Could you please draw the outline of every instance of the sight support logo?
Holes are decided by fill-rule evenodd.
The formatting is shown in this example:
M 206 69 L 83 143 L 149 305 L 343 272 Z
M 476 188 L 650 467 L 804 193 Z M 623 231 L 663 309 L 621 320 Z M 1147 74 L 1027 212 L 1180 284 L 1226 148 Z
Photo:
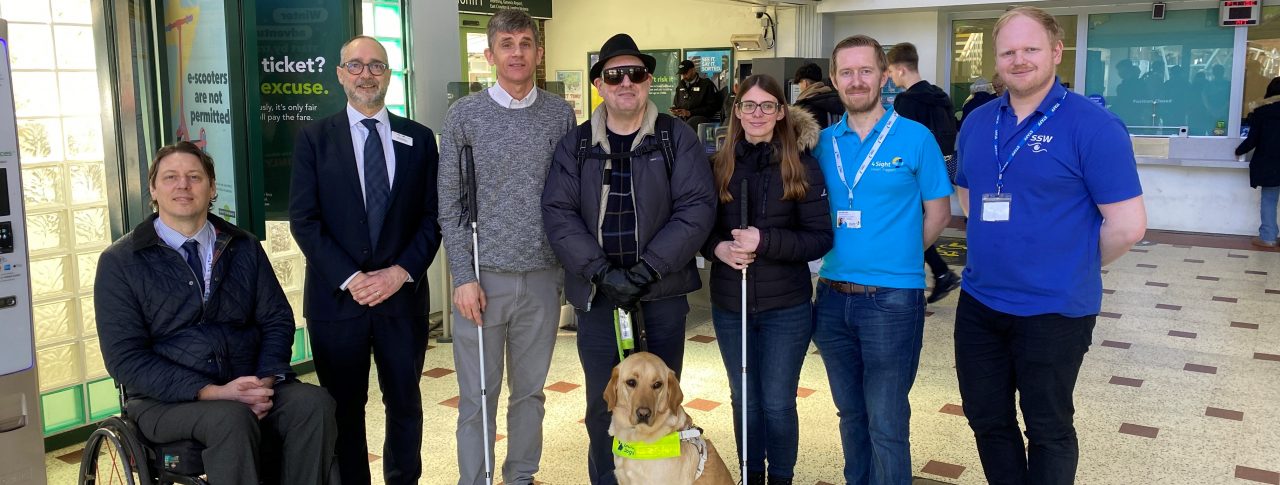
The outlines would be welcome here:
M 1040 153 L 1048 151 L 1047 145 L 1051 142 L 1054 137 L 1051 135 L 1032 135 L 1029 140 L 1028 148 L 1029 147 L 1033 153 Z

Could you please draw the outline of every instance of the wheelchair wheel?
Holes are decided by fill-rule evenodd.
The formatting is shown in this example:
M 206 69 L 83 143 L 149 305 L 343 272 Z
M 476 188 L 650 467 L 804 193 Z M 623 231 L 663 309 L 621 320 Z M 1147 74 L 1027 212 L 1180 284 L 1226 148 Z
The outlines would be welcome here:
M 145 452 L 138 441 L 130 424 L 116 417 L 112 417 L 103 422 L 90 436 L 86 444 L 81 465 L 79 485 L 149 485 L 153 484 L 147 465 Z

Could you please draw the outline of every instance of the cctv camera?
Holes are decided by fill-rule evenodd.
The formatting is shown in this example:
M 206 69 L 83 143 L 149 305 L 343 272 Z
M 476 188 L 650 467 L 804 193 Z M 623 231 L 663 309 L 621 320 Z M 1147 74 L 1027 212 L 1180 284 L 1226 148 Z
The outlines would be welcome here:
M 750 8 L 755 15 L 755 18 L 759 19 L 763 17 L 766 11 L 766 7 L 762 6 L 755 6 Z

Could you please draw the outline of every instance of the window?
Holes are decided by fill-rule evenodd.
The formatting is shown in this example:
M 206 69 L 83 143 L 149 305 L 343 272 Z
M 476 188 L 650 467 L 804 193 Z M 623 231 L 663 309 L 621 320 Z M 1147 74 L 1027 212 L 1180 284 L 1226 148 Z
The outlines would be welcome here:
M 1243 104 L 1242 114 L 1247 115 L 1264 97 L 1267 85 L 1273 78 L 1280 77 L 1280 6 L 1263 7 L 1261 24 L 1249 28 L 1245 64 Z
M 1178 127 L 1187 127 L 1191 136 L 1225 136 L 1230 108 L 1231 69 L 1234 38 L 1233 29 L 1219 27 L 1217 9 L 1168 11 L 1164 20 L 1151 20 L 1149 12 L 1142 12 L 1089 15 L 1086 95 L 1101 94 L 1107 106 L 1127 124 L 1132 135 L 1176 135 Z
M 993 31 L 997 19 L 969 19 L 953 21 L 953 59 L 951 69 L 951 96 L 956 109 L 959 110 L 971 93 L 970 86 L 979 78 L 990 81 L 995 73 L 995 47 Z M 1077 17 L 1072 15 L 1055 17 L 1064 31 L 1064 49 L 1062 62 L 1057 68 L 1057 73 L 1061 80 L 1069 86 L 1074 82 L 1075 73 L 1077 34 Z
M 10 55 L 29 245 L 37 362 L 44 433 L 50 435 L 117 412 L 118 403 L 99 350 L 93 302 L 93 286 L 99 254 L 111 241 L 108 198 L 116 196 L 107 185 L 100 92 L 91 3 L 41 0 L 0 0 L 0 15 L 9 21 Z
M 403 10 L 399 0 L 362 0 L 362 34 L 376 38 L 387 51 L 391 80 L 385 100 L 386 108 L 391 112 L 401 116 L 407 116 L 408 101 L 407 96 L 407 81 L 405 76 L 406 56 L 403 24 Z

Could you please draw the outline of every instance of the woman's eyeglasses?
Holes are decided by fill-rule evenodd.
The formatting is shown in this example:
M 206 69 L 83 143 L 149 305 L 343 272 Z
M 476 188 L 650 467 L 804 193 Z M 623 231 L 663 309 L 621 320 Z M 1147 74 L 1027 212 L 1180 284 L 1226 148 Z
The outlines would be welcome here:
M 750 101 L 744 101 L 735 103 L 739 111 L 744 114 L 752 114 L 759 108 L 763 114 L 768 115 L 777 113 L 781 105 L 775 102 L 766 102 L 758 103 Z

